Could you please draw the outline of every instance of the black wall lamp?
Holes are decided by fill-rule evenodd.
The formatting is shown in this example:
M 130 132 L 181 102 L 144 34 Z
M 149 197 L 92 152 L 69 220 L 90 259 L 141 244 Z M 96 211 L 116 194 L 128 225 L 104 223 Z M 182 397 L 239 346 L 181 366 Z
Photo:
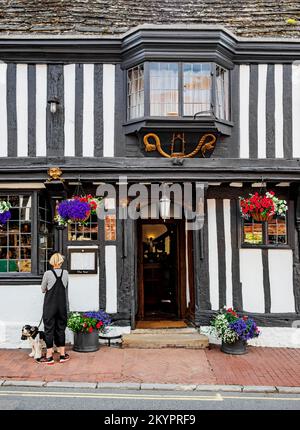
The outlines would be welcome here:
M 58 98 L 54 96 L 53 98 L 52 96 L 52 98 L 48 100 L 48 104 L 50 105 L 50 111 L 53 115 L 54 114 L 57 112 L 57 107 L 58 109 L 59 102 Z

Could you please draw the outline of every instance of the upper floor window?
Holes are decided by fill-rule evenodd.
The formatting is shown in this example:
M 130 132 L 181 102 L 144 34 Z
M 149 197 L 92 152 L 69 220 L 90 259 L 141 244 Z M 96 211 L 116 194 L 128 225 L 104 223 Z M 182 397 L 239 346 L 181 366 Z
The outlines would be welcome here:
M 127 98 L 128 118 L 136 118 L 144 116 L 144 68 L 143 64 L 133 68 L 127 71 Z
M 163 117 L 193 117 L 196 113 L 199 115 L 208 116 L 214 113 L 217 119 L 230 120 L 229 99 L 229 71 L 213 63 L 146 62 L 127 71 L 127 105 L 128 119 L 140 118 L 144 116 Z

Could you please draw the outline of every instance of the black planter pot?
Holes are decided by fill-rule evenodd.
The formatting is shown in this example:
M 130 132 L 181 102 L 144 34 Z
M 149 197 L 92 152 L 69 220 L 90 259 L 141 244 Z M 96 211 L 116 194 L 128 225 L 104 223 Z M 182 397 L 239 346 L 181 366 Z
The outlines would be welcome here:
M 99 350 L 100 345 L 99 342 L 99 334 L 98 330 L 93 330 L 93 332 L 89 333 L 74 333 L 74 343 L 73 350 L 77 352 L 93 352 Z
M 241 340 L 237 340 L 236 342 L 230 344 L 222 341 L 221 351 L 228 354 L 239 355 L 245 354 L 248 352 L 247 349 L 247 344 L 245 341 Z

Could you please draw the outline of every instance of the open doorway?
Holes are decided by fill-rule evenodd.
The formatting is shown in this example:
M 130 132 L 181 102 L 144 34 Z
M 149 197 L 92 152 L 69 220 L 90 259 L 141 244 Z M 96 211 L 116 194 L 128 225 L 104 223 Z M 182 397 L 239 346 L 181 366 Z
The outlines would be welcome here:
M 160 220 L 142 220 L 139 225 L 139 245 L 138 272 L 139 276 L 138 289 L 138 311 L 137 318 L 140 320 L 176 320 L 184 318 L 185 308 L 185 254 L 184 225 L 181 220 L 168 220 L 164 222 Z

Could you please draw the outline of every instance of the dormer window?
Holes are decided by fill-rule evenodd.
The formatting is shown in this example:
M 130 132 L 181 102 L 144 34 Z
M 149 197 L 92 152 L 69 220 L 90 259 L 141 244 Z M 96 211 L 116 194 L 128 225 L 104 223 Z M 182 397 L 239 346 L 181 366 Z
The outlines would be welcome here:
M 229 71 L 220 66 L 213 63 L 197 63 L 159 62 L 148 62 L 132 68 L 127 71 L 127 119 L 131 120 L 145 117 L 182 118 L 194 117 L 194 115 L 201 116 L 214 116 L 218 119 L 228 121 L 230 120 L 229 99 Z

